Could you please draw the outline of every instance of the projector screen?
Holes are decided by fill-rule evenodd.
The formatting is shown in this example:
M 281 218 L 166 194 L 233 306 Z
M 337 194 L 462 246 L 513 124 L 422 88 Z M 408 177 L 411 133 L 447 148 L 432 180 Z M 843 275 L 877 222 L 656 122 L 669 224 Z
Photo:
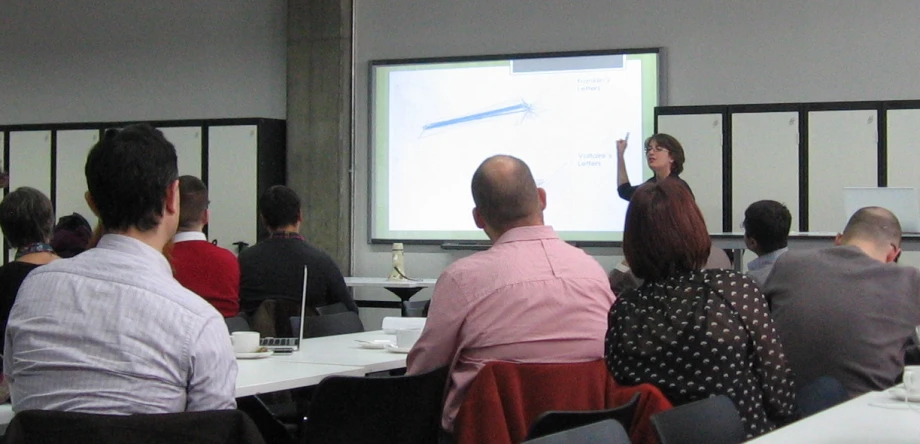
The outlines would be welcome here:
M 655 49 L 463 58 L 372 61 L 371 66 L 370 232 L 370 242 L 438 242 L 487 240 L 485 234 L 473 224 L 470 182 L 474 171 L 485 158 L 497 154 L 510 154 L 528 163 L 539 186 L 547 191 L 545 223 L 552 226 L 567 241 L 609 242 L 621 240 L 627 204 L 617 196 L 616 140 L 628 136 L 627 170 L 633 185 L 645 180 L 652 174 L 645 166 L 643 144 L 654 130 L 654 109 L 659 103 L 659 52 Z

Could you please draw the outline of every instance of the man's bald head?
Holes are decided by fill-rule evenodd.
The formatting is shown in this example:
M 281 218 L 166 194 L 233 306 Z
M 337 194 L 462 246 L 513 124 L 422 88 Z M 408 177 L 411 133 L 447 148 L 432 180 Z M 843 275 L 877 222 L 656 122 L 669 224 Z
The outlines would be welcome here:
M 539 216 L 539 224 L 542 224 L 542 211 L 543 207 L 538 189 L 529 167 L 518 158 L 506 155 L 495 155 L 483 161 L 474 174 L 472 179 L 471 188 L 474 202 L 479 213 L 486 224 L 501 233 Z
M 890 211 L 881 207 L 864 207 L 855 212 L 848 221 L 841 238 L 841 242 L 845 244 L 858 240 L 871 242 L 877 246 L 886 248 L 890 245 L 899 246 L 901 242 L 902 230 L 897 217 Z

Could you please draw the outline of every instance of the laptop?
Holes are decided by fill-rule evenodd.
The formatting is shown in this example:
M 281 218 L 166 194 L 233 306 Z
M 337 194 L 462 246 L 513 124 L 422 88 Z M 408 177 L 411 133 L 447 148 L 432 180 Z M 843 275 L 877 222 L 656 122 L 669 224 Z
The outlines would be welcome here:
M 299 348 L 300 341 L 303 335 L 304 322 L 300 322 L 299 331 L 297 337 L 289 338 L 278 338 L 268 337 L 260 339 L 260 346 L 272 350 L 286 350 L 297 351 Z M 304 265 L 302 297 L 302 301 L 300 315 L 300 320 L 304 319 L 305 310 L 307 298 L 307 267 Z
M 888 209 L 899 219 L 903 233 L 920 233 L 920 199 L 916 188 L 906 187 L 845 187 L 843 191 L 845 215 L 845 222 L 858 210 L 863 207 L 876 206 Z

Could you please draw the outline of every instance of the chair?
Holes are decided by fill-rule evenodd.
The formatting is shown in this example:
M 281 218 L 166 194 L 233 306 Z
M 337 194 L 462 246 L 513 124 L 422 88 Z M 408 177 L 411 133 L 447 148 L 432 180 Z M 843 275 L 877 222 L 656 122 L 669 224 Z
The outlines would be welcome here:
M 737 444 L 745 440 L 746 434 L 737 409 L 731 400 L 725 394 L 682 405 L 666 411 L 652 415 L 651 421 L 659 440 L 659 444 L 693 444 L 697 443 L 720 444 Z
M 304 338 L 322 337 L 343 334 L 363 332 L 364 328 L 362 323 L 357 313 L 349 311 L 327 315 L 307 317 L 304 325 L 303 334 Z M 291 325 L 294 332 L 299 331 L 300 323 L 300 317 L 290 317 Z
M 3 439 L 3 444 L 68 444 L 72 443 L 117 444 L 142 443 L 146 444 L 171 443 L 206 444 L 224 443 L 229 444 L 265 444 L 264 440 L 249 417 L 239 410 L 230 410 L 122 416 L 53 411 L 31 410 L 18 413 L 12 420 Z
M 252 331 L 251 327 L 246 319 L 238 315 L 231 317 L 225 318 L 225 320 L 229 333 L 233 333 L 237 331 Z
M 602 443 L 607 444 L 630 444 L 630 439 L 620 422 L 611 419 L 601 421 L 558 432 L 538 438 L 525 441 L 525 443 L 534 444 L 562 444 L 579 443 L 598 444 Z
M 601 410 L 575 411 L 548 411 L 538 416 L 531 426 L 527 436 L 528 441 L 544 436 L 579 427 L 611 419 L 616 421 L 622 426 L 625 434 L 631 424 L 640 399 L 640 393 L 635 393 L 631 399 L 625 404 L 611 409 Z
M 796 393 L 796 401 L 799 417 L 803 418 L 819 412 L 849 400 L 849 396 L 847 391 L 840 381 L 830 376 L 822 376 L 803 385 Z
M 319 315 L 329 315 L 341 313 L 345 313 L 349 311 L 345 305 L 345 304 L 341 303 L 336 303 L 318 307 L 314 308 Z
M 311 444 L 344 443 L 356 444 L 373 443 L 427 444 L 438 442 L 444 390 L 448 375 L 447 367 L 442 367 L 423 374 L 384 378 L 350 377 L 335 376 L 324 379 L 316 388 L 313 396 L 302 442 Z
M 618 386 L 609 373 L 603 358 L 595 361 L 575 363 L 531 363 L 489 362 L 481 369 L 465 394 L 454 423 L 453 436 L 457 444 L 509 444 L 524 441 L 529 427 L 542 413 L 553 410 L 576 411 L 607 409 L 630 403 L 636 393 L 641 394 L 629 428 L 629 435 L 633 442 L 651 442 L 654 438 L 654 432 L 648 419 L 651 414 L 671 408 L 671 404 L 657 388 L 649 384 L 630 386 Z
M 430 304 L 430 300 L 426 300 L 422 301 L 402 301 L 402 317 L 427 317 L 428 308 Z

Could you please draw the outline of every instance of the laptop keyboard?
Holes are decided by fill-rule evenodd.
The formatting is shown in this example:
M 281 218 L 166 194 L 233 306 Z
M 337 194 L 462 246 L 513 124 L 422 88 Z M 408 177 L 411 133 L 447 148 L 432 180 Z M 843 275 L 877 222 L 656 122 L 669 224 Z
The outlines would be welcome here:
M 260 341 L 260 346 L 288 346 L 292 347 L 298 345 L 297 338 L 262 338 Z

